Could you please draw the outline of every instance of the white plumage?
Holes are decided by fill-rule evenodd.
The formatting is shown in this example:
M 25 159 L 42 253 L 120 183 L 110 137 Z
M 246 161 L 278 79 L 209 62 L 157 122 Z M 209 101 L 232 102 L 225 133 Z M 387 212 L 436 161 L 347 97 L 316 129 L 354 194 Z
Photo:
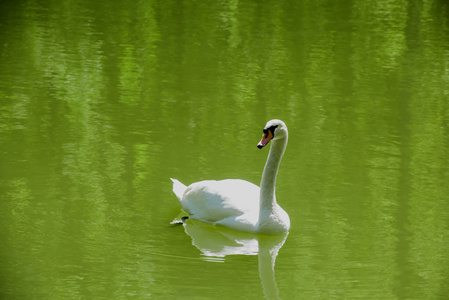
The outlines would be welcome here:
M 219 181 L 211 180 L 202 181 L 186 186 L 177 180 L 173 178 L 173 191 L 179 200 L 183 209 L 188 213 L 190 218 L 204 222 L 223 226 L 242 231 L 267 234 L 275 234 L 287 232 L 290 226 L 289 215 L 277 204 L 275 196 L 275 188 L 276 178 L 280 162 L 287 144 L 288 134 L 286 125 L 281 120 L 271 120 L 265 125 L 263 138 L 257 146 L 261 149 L 271 140 L 272 144 L 262 177 L 261 188 L 247 181 L 239 179 L 228 179 Z

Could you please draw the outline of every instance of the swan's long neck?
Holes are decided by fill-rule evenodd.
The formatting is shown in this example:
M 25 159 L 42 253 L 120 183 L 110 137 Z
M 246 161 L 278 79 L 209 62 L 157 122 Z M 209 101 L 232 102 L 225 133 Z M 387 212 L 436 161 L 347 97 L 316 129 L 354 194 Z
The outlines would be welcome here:
M 260 206 L 259 219 L 271 213 L 273 209 L 276 204 L 275 193 L 275 189 L 276 179 L 280 163 L 285 150 L 287 143 L 289 137 L 285 136 L 286 137 L 278 140 L 273 140 L 272 143 L 262 176 L 260 187 Z

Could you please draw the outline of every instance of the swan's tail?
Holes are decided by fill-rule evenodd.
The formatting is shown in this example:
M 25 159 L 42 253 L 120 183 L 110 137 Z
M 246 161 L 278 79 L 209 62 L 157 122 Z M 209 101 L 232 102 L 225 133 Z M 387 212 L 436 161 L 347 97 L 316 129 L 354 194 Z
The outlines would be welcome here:
M 176 196 L 181 203 L 183 197 L 184 191 L 185 191 L 187 187 L 179 181 L 176 179 L 171 178 L 171 179 L 173 183 L 173 191 Z

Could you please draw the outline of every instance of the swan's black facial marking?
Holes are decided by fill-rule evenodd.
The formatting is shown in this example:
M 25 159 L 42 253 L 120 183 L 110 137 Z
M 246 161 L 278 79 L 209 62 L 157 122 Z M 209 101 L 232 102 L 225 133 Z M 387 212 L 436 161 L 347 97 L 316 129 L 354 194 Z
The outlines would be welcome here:
M 264 135 L 265 133 L 265 137 L 269 136 L 268 135 L 268 130 L 270 131 L 274 138 L 275 133 L 275 129 L 279 126 L 278 125 L 274 125 L 268 128 L 264 128 L 263 131 Z
M 274 125 L 268 128 L 267 127 L 263 129 L 263 132 L 264 134 L 262 139 L 257 146 L 260 150 L 261 149 L 267 145 L 270 141 L 270 140 L 274 138 L 274 134 L 275 130 L 278 126 L 279 125 Z

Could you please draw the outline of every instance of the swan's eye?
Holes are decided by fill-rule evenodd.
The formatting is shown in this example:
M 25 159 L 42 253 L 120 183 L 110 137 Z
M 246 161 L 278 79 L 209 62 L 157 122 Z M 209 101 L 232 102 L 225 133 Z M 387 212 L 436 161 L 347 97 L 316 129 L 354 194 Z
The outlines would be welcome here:
M 263 132 L 266 139 L 268 135 L 268 129 L 263 129 Z
M 264 135 L 265 133 L 265 137 L 269 136 L 268 135 L 268 132 L 269 130 L 274 138 L 275 129 L 279 126 L 278 125 L 274 125 L 268 128 L 264 128 L 263 131 Z
M 274 134 L 275 130 L 278 126 L 279 125 L 274 125 L 269 127 L 267 125 L 263 130 L 263 134 L 264 134 L 262 139 L 257 146 L 260 150 L 261 149 L 267 145 L 274 137 Z
M 263 133 L 265 136 L 265 138 L 268 137 L 268 131 L 270 131 L 273 138 L 274 136 L 274 131 L 277 127 L 278 129 L 278 125 L 274 125 L 269 128 L 265 128 L 263 129 Z

